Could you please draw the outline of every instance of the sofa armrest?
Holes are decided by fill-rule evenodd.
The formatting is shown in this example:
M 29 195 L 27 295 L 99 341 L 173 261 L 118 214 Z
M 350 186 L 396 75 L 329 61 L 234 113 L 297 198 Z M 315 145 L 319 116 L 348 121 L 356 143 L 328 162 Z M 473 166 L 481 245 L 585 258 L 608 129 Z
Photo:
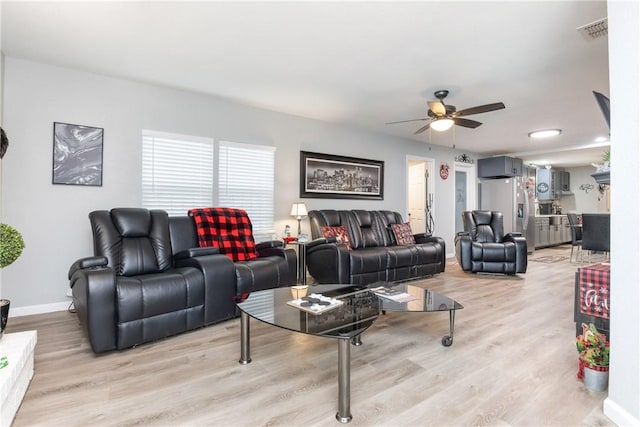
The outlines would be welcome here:
M 515 243 L 516 249 L 516 273 L 522 273 L 526 272 L 528 260 L 527 253 L 528 251 L 526 238 L 521 235 L 521 233 L 509 233 L 504 237 L 504 242 L 511 242 Z
M 306 250 L 306 262 L 310 275 L 315 278 L 318 283 L 334 283 L 338 284 L 345 283 L 350 283 L 349 274 L 350 276 L 350 251 L 344 243 L 326 243 L 327 239 L 317 239 L 307 244 Z
M 116 277 L 114 271 L 109 267 L 102 267 L 97 265 L 98 259 L 91 261 L 81 262 L 81 259 L 75 264 L 92 266 L 85 268 L 72 268 L 70 279 L 70 285 L 72 289 L 72 295 L 74 306 L 81 322 L 85 327 L 92 350 L 96 353 L 108 351 L 116 349 L 117 344 L 116 329 L 117 322 L 116 293 Z
M 73 263 L 70 268 L 68 274 L 68 279 L 71 279 L 75 272 L 82 269 L 89 269 L 99 267 L 107 267 L 108 261 L 106 257 L 102 256 L 95 256 L 89 257 L 82 258 Z
M 472 271 L 472 240 L 468 232 L 458 232 L 454 239 L 455 249 L 455 254 L 458 261 L 463 271 Z
M 428 238 L 432 236 L 432 233 L 428 233 L 424 232 L 426 233 L 418 233 L 413 235 L 416 242 L 418 242 Z
M 444 239 L 438 236 L 428 235 L 415 235 L 419 237 L 415 239 L 417 244 L 432 243 L 436 243 L 441 245 L 443 253 L 446 253 L 445 248 L 445 243 Z
M 174 255 L 174 260 L 181 260 L 189 258 L 199 257 L 202 256 L 215 255 L 219 254 L 219 249 L 215 247 L 197 247 L 195 248 L 191 248 L 180 252 Z
M 507 238 L 516 237 L 522 237 L 522 233 L 520 232 L 510 232 L 504 236 L 503 240 L 506 240 Z
M 306 244 L 307 250 L 310 248 L 316 247 L 316 246 L 325 244 L 330 243 L 335 243 L 337 238 L 333 237 L 329 238 L 319 237 L 321 238 L 317 238 L 310 241 Z
M 256 244 L 255 248 L 259 258 L 271 256 L 278 256 L 286 258 L 288 257 L 285 247 L 284 242 L 279 240 L 272 240 L 261 242 Z M 293 253 L 293 249 L 289 251 Z
M 258 243 L 255 246 L 257 251 L 259 252 L 262 250 L 272 248 L 283 248 L 284 246 L 284 242 L 279 240 L 273 240 L 269 241 L 266 241 Z

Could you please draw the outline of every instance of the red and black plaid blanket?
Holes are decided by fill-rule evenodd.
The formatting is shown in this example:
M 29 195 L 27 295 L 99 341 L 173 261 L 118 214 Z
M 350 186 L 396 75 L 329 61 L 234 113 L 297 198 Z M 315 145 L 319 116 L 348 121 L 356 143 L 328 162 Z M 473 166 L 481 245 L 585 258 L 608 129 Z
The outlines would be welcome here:
M 220 252 L 226 255 L 234 261 L 242 261 L 254 259 L 258 257 L 255 247 L 255 242 L 252 232 L 252 224 L 246 212 L 242 209 L 226 208 L 201 208 L 197 209 L 189 209 L 188 214 L 193 217 L 195 222 L 198 236 L 199 247 L 215 247 L 219 248 Z
M 610 306 L 609 302 L 610 294 L 610 263 L 598 263 L 590 266 L 579 268 L 579 290 L 580 312 L 583 314 L 602 318 L 609 319 Z

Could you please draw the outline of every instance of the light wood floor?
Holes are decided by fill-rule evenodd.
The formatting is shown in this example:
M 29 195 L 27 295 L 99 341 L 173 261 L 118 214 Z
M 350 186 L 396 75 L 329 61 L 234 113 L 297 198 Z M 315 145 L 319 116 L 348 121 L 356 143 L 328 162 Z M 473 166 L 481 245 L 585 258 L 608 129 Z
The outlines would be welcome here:
M 364 346 L 351 348 L 351 407 L 354 426 L 501 425 L 580 425 L 601 426 L 614 425 L 602 413 L 602 402 L 607 393 L 590 393 L 576 377 L 577 363 L 573 317 L 574 265 L 567 260 L 549 264 L 530 261 L 527 274 L 511 277 L 462 274 L 454 259 L 449 261 L 446 273 L 417 283 L 458 300 L 466 307 L 456 315 L 455 341 L 448 349 L 439 343 L 448 330 L 447 313 L 386 313 L 364 334 Z M 13 425 L 89 426 L 93 425 L 337 426 L 337 341 L 294 333 L 255 321 L 251 322 L 253 363 L 245 366 L 239 365 L 239 318 L 227 322 L 131 349 L 97 356 L 92 353 L 74 314 L 62 312 L 9 319 L 7 333 L 38 329 L 35 363 L 35 374 Z M 537 250 L 533 258 L 551 255 L 568 256 L 568 248 Z

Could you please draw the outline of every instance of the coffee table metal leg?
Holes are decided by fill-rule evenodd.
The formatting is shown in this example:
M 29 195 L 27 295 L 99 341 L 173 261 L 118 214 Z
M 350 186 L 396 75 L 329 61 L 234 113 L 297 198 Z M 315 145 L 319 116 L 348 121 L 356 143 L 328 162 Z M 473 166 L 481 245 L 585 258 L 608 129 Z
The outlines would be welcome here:
M 361 335 L 363 334 L 360 334 L 351 339 L 351 343 L 355 346 L 360 346 L 363 344 L 361 339 Z
M 336 415 L 337 420 L 342 423 L 348 423 L 353 419 L 350 410 L 350 340 L 346 339 L 339 339 L 339 347 L 338 352 L 339 364 L 338 371 L 339 401 L 338 411 Z
M 441 342 L 443 346 L 451 346 L 453 342 L 454 332 L 455 310 L 449 310 L 450 324 L 450 335 L 446 336 L 443 337 Z
M 238 362 L 242 364 L 247 364 L 251 362 L 250 351 L 250 334 L 249 319 L 249 315 L 242 311 L 241 312 L 241 356 Z

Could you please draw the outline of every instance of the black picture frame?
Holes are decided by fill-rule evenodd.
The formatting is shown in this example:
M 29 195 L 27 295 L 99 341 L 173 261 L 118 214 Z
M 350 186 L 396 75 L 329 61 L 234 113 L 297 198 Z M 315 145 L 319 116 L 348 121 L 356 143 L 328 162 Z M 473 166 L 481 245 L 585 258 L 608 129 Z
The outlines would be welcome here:
M 384 161 L 373 160 L 343 156 L 301 151 L 300 156 L 300 198 L 354 199 L 364 199 L 383 200 L 384 180 Z
M 52 184 L 92 186 L 102 186 L 103 162 L 103 149 L 104 129 L 95 127 L 64 123 L 54 121 L 53 132 L 53 157 Z

